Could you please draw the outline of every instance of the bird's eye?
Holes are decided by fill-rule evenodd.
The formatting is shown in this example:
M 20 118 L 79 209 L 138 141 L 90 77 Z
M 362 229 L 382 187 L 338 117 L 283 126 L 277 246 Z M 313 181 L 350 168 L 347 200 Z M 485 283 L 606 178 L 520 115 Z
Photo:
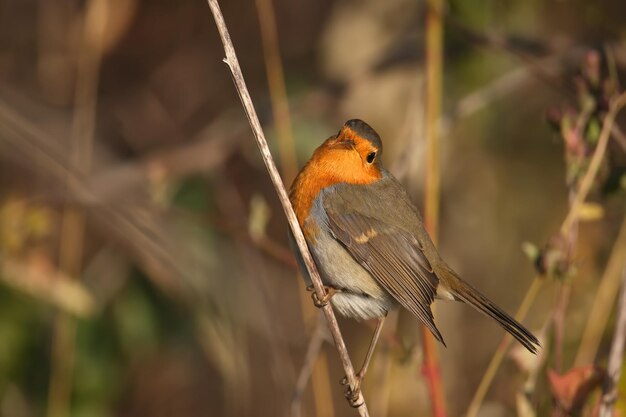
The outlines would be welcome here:
M 366 156 L 366 160 L 368 164 L 370 164 L 374 162 L 376 156 L 376 152 L 371 152 Z

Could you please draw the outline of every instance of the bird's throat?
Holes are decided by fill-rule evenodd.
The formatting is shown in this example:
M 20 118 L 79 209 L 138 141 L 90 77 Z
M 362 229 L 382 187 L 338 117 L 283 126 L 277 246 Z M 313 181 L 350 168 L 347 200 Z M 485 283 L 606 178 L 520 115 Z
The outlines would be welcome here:
M 316 152 L 309 162 L 305 165 L 294 181 L 290 191 L 290 199 L 300 225 L 306 237 L 314 239 L 315 231 L 308 224 L 307 220 L 314 202 L 322 190 L 333 185 L 343 183 L 358 185 L 372 184 L 383 176 L 379 170 L 367 170 L 363 169 L 361 160 L 355 152 L 351 154 L 347 152 L 339 158 L 333 158 L 330 152 L 321 154 Z

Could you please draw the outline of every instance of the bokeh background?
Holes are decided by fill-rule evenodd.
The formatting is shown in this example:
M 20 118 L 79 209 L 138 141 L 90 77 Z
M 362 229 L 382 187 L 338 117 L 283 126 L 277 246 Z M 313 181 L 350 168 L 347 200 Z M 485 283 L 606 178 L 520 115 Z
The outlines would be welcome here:
M 4 417 L 56 416 L 335 416 L 356 414 L 343 398 L 341 365 L 318 323 L 318 314 L 298 278 L 286 238 L 287 225 L 222 58 L 224 53 L 207 4 L 200 0 L 0 0 L 0 415 Z M 612 92 L 618 94 L 620 73 L 626 68 L 626 3 L 618 0 L 507 0 L 475 2 L 449 0 L 440 14 L 444 27 L 440 248 L 445 258 L 463 277 L 513 314 L 554 244 L 577 178 L 593 148 L 593 140 L 581 152 L 582 167 L 573 168 L 562 137 L 564 115 L 585 112 L 581 83 L 595 62 L 612 91 L 593 92 L 592 117 L 583 121 L 585 138 L 596 115 L 598 132 Z M 385 144 L 384 162 L 408 188 L 418 207 L 422 207 L 425 159 L 425 1 L 408 0 L 272 0 L 241 0 L 220 2 L 252 96 L 286 184 L 314 149 L 349 118 L 361 118 L 378 130 Z M 524 323 L 544 340 L 544 352 L 539 359 L 507 355 L 480 409 L 480 416 L 525 416 L 553 414 L 555 400 L 547 369 L 563 374 L 575 367 L 582 336 L 624 215 L 623 146 L 619 117 L 608 155 L 575 238 L 575 250 L 560 280 L 547 275 Z M 431 409 L 422 371 L 423 352 L 417 319 L 403 313 L 391 317 L 363 388 L 373 416 L 429 415 Z M 435 316 L 449 348 L 439 350 L 448 415 L 463 415 L 504 333 L 498 326 L 462 304 L 440 303 Z M 372 329 L 371 324 L 339 320 L 355 365 L 362 361 Z M 294 405 L 295 386 L 311 339 L 322 343 L 311 379 Z M 590 361 L 604 366 L 613 337 L 613 314 Z M 589 413 L 599 393 L 595 389 L 584 410 Z M 289 107 L 280 98 L 283 78 Z M 602 303 L 614 306 L 615 290 Z

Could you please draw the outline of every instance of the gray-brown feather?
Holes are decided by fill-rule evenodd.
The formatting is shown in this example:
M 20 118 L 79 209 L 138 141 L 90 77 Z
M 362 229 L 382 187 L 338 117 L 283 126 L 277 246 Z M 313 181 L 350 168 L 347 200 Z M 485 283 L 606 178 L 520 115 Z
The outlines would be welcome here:
M 530 351 L 535 352 L 539 342 L 531 332 L 458 276 L 440 256 L 424 227 L 419 212 L 410 200 L 404 189 L 394 177 L 383 170 L 383 178 L 378 182 L 365 186 L 338 184 L 323 191 L 321 195 L 330 230 L 360 264 L 404 307 L 415 314 L 431 330 L 435 337 L 443 343 L 443 339 L 434 322 L 430 307 L 434 297 L 462 301 L 472 306 L 482 313 L 494 319 Z
M 417 316 L 431 331 L 438 340 L 445 344 L 441 335 L 435 324 L 430 306 L 436 297 L 466 302 L 481 312 L 493 318 L 529 350 L 535 352 L 539 342 L 526 328 L 460 278 L 441 258 L 424 227 L 419 212 L 410 200 L 404 189 L 395 178 L 383 169 L 383 178 L 375 183 L 364 186 L 350 184 L 337 184 L 322 190 L 316 198 L 306 222 L 312 222 L 320 228 L 315 244 L 309 244 L 324 283 L 342 291 L 331 298 L 332 305 L 343 315 L 360 319 L 380 317 L 399 304 Z
M 392 295 L 400 304 L 418 317 L 443 344 L 443 339 L 435 324 L 430 307 L 437 293 L 438 280 L 423 250 L 432 242 L 423 242 L 419 240 L 415 228 L 419 227 L 419 215 L 398 183 L 390 175 L 385 175 L 379 182 L 365 187 L 361 186 L 338 184 L 323 191 L 319 197 L 323 203 L 328 227 L 334 236 L 360 265 L 369 272 L 372 278 Z M 381 208 L 375 212 L 371 210 L 372 205 Z M 410 224 L 411 219 L 415 219 L 415 224 Z M 389 199 L 389 192 L 395 194 Z M 377 190 L 381 186 L 385 188 Z
M 309 248 L 317 266 L 324 285 L 340 290 L 331 297 L 331 303 L 338 312 L 346 317 L 362 320 L 383 317 L 391 310 L 397 308 L 398 304 L 392 296 L 365 270 L 333 235 L 328 227 L 328 220 L 321 203 L 322 199 L 317 199 L 314 203 L 309 216 L 305 223 L 315 221 L 319 228 L 314 244 L 309 244 Z M 301 270 L 307 285 L 312 284 L 298 250 L 294 250 Z M 290 243 L 294 249 L 296 245 L 290 232 Z

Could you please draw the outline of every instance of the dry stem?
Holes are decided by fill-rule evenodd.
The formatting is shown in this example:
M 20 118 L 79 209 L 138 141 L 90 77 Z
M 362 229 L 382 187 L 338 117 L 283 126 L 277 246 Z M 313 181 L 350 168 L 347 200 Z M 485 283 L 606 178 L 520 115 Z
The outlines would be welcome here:
M 296 386 L 293 396 L 291 406 L 291 417 L 300 417 L 302 413 L 302 401 L 305 389 L 312 374 L 315 364 L 318 359 L 323 343 L 326 338 L 326 327 L 321 316 L 320 316 L 310 340 L 302 367 L 297 379 Z
M 591 161 L 583 179 L 579 186 L 570 208 L 560 230 L 563 235 L 568 231 L 575 221 L 581 206 L 584 202 L 594 182 L 602 161 L 604 157 L 615 119 L 619 112 L 626 103 L 626 93 L 622 93 L 617 99 L 612 102 L 610 109 L 603 122 L 603 128 Z
M 443 24 L 440 12 L 443 6 L 443 0 L 429 0 L 426 21 L 426 113 L 425 135 L 427 142 L 425 201 L 424 219 L 426 227 L 431 237 L 436 244 L 438 237 L 440 194 L 440 135 L 439 128 L 441 116 L 442 75 L 443 69 Z M 423 373 L 426 379 L 429 390 L 434 417 L 446 417 L 445 395 L 442 382 L 436 342 L 434 338 L 426 326 L 422 325 L 421 330 L 423 342 L 424 354 Z
M 99 71 L 101 60 L 101 43 L 106 20 L 106 3 L 101 0 L 91 0 L 87 4 L 83 25 L 83 37 L 78 56 L 77 82 L 74 103 L 75 107 L 69 148 L 72 162 L 85 174 L 89 169 L 91 161 L 96 112 Z M 75 318 L 60 311 L 55 323 L 51 359 L 51 369 L 48 404 L 48 417 L 60 417 L 69 415 L 74 362 L 76 325 Z M 85 214 L 81 209 L 67 204 L 62 213 L 59 261 L 60 269 L 70 277 L 79 277 L 82 269 L 82 252 L 84 244 Z M 74 186 L 72 177 L 68 176 L 66 180 L 69 188 Z
M 375 372 L 374 377 L 381 382 L 374 393 L 372 393 L 373 397 L 370 401 L 374 410 L 374 414 L 379 417 L 387 417 L 389 414 L 389 401 L 392 388 L 392 373 L 395 363 L 392 354 L 392 350 L 396 341 L 392 337 L 397 333 L 398 325 L 399 311 L 396 310 L 389 313 L 386 320 L 387 326 L 382 335 L 382 343 L 379 349 L 377 360 L 374 364 L 376 367 L 369 372 Z
M 224 48 L 226 57 L 224 61 L 228 66 L 232 74 L 234 83 L 249 121 L 263 159 L 282 206 L 303 259 L 314 286 L 315 291 L 320 299 L 325 296 L 325 291 L 319 274 L 312 258 L 283 184 L 271 154 L 252 101 L 246 86 L 228 30 L 219 6 L 216 0 L 206 0 L 214 17 Z M 354 370 L 331 305 L 327 304 L 322 309 L 325 315 L 342 363 L 350 387 L 356 387 L 356 380 Z M 369 416 L 363 397 L 360 393 L 358 401 L 361 405 L 357 409 L 361 416 Z
M 560 228 L 560 232 L 564 234 L 570 229 L 577 217 L 578 211 L 586 199 L 600 167 L 616 117 L 619 112 L 626 103 L 626 93 L 623 93 L 612 102 L 609 111 L 604 120 L 600 137 L 590 164 L 573 199 L 568 212 Z M 510 345 L 511 339 L 507 333 L 503 339 L 498 350 L 491 360 L 471 401 L 466 417 L 476 417 L 486 394 L 505 355 L 504 354 Z M 543 276 L 536 276 L 533 281 L 515 317 L 519 321 L 523 320 L 528 309 L 536 297 L 543 282 Z
M 262 39 L 265 65 L 267 74 L 270 97 L 275 129 L 279 147 L 278 148 L 280 160 L 282 167 L 282 176 L 287 181 L 293 180 L 297 172 L 297 161 L 295 148 L 284 74 L 279 45 L 276 21 L 272 0 L 256 0 Z
M 591 363 L 594 359 L 604 331 L 608 321 L 615 298 L 618 292 L 622 269 L 626 261 L 626 216 L 622 222 L 620 231 L 613 245 L 612 252 L 610 256 L 598 289 L 596 293 L 583 335 L 582 340 L 575 361 L 575 366 L 580 366 Z
M 607 371 L 607 377 L 603 389 L 603 395 L 601 401 L 599 413 L 599 417 L 613 417 L 613 405 L 617 399 L 617 388 L 622 371 L 624 356 L 624 345 L 626 340 L 626 269 L 625 267 L 622 272 L 622 284 L 620 300 L 618 304 L 618 316 L 615 330 L 615 334 L 610 353 Z
M 263 47 L 265 66 L 267 75 L 272 111 L 278 146 L 279 160 L 282 167 L 281 171 L 283 179 L 287 182 L 293 181 L 297 173 L 297 158 L 294 140 L 286 85 L 280 51 L 275 11 L 271 0 L 256 0 Z M 317 410 L 328 410 L 323 414 L 332 417 L 333 409 L 332 396 L 317 394 L 326 393 L 325 387 L 330 385 L 329 381 L 322 379 L 319 374 L 312 378 L 313 390 Z M 301 310 L 305 327 L 310 322 L 311 314 L 311 309 L 308 295 L 305 291 L 304 280 L 299 280 Z M 327 363 L 324 352 L 319 350 L 320 358 L 315 369 L 320 369 L 323 375 L 328 375 L 328 369 L 323 369 Z
M 493 356 L 485 372 L 470 404 L 468 408 L 467 417 L 476 417 L 488 390 L 505 355 L 513 340 L 512 336 L 508 333 L 506 333 Z M 543 280 L 539 277 L 535 277 L 520 306 L 515 316 L 516 321 L 522 322 L 526 316 L 533 302 L 542 286 Z

